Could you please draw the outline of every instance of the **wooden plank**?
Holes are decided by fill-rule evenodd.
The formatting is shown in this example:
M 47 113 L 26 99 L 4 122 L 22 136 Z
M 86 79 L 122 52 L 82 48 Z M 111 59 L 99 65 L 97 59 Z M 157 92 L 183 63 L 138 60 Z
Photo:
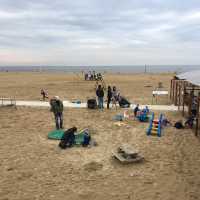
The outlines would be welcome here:
M 121 145 L 118 149 L 119 152 L 123 152 L 128 155 L 135 155 L 139 153 L 140 152 L 127 144 L 122 144 L 124 145 Z
M 177 99 L 178 95 L 177 97 L 178 93 L 177 95 L 178 91 L 178 81 L 175 81 L 175 98 L 174 105 L 177 106 Z
M 139 155 L 135 158 L 131 158 L 127 159 L 125 158 L 120 154 L 116 152 L 112 152 L 114 158 L 118 159 L 120 162 L 124 164 L 133 163 L 141 162 L 141 161 L 145 159 L 143 157 Z

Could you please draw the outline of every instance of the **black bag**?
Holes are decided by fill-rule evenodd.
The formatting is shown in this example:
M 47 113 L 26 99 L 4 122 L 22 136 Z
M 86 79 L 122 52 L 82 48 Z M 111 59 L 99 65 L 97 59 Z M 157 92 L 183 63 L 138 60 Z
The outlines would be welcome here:
M 96 99 L 88 99 L 87 104 L 88 109 L 96 109 L 97 108 L 97 104 Z
M 125 108 L 126 108 L 130 107 L 130 103 L 126 98 L 122 97 L 120 97 L 119 103 L 120 107 Z
M 183 129 L 184 127 L 182 123 L 178 121 L 178 122 L 175 123 L 174 127 L 178 129 Z

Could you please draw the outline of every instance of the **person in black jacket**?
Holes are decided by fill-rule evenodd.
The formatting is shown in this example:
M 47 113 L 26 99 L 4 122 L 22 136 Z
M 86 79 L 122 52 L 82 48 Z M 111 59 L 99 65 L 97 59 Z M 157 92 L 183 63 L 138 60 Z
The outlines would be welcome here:
M 107 109 L 109 109 L 109 105 L 111 101 L 112 97 L 112 90 L 110 86 L 108 86 L 107 95 Z
M 63 129 L 63 102 L 60 100 L 58 96 L 56 96 L 50 100 L 51 111 L 54 113 L 55 121 L 56 125 L 56 129 Z
M 77 130 L 77 128 L 75 127 L 73 127 L 65 131 L 63 137 L 62 136 L 61 140 L 59 144 L 59 147 L 63 149 L 73 146 L 73 145 L 75 141 L 75 134 L 74 134 Z
M 100 86 L 102 85 L 98 85 L 98 87 L 96 91 L 96 94 L 98 98 L 98 107 L 101 109 L 103 109 L 103 105 L 104 99 L 103 101 L 104 96 L 104 92 L 102 87 Z

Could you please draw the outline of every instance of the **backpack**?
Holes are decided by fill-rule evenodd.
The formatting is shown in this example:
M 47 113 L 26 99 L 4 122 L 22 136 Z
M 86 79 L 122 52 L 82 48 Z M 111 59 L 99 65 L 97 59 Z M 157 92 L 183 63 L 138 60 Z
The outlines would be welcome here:
M 96 109 L 97 108 L 97 104 L 96 99 L 88 99 L 87 104 L 88 109 Z
M 88 133 L 84 133 L 84 139 L 82 145 L 83 146 L 88 146 L 90 142 L 91 138 L 91 137 Z
M 176 122 L 174 126 L 175 128 L 180 129 L 184 128 L 184 127 L 181 122 Z

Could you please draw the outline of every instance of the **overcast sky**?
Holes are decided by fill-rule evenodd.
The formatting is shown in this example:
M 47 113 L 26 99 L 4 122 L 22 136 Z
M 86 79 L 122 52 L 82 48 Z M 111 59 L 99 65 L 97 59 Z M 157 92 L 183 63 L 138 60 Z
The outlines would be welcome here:
M 0 65 L 96 65 L 147 64 L 200 64 L 200 0 L 95 0 L 10 0 L 0 0 Z

